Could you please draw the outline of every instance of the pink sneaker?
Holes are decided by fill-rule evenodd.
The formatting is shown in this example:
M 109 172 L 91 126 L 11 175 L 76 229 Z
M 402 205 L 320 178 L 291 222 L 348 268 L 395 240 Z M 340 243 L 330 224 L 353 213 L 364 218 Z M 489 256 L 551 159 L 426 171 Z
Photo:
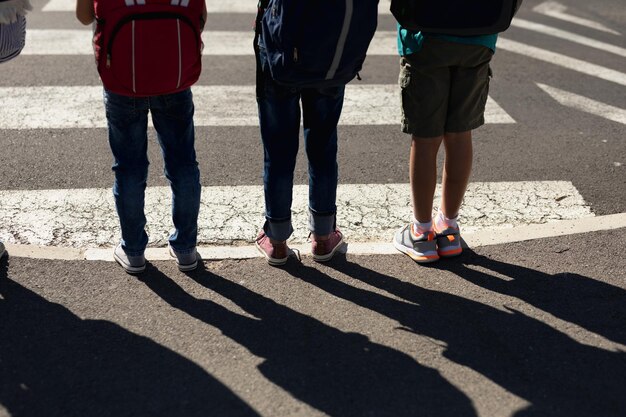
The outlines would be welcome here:
M 318 262 L 325 262 L 330 260 L 334 255 L 343 245 L 343 236 L 341 232 L 337 229 L 330 234 L 328 240 L 319 240 L 315 238 L 315 235 L 313 235 L 312 247 L 312 252 L 314 260 Z
M 255 243 L 256 248 L 264 255 L 269 265 L 278 266 L 286 264 L 289 254 L 289 249 L 285 241 L 284 242 L 273 244 L 265 233 L 264 231 L 260 231 Z

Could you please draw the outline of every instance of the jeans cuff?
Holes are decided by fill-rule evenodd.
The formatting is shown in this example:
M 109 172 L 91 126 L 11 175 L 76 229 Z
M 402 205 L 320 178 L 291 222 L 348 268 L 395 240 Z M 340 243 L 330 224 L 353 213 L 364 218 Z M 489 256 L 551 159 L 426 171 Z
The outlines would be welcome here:
M 290 237 L 294 230 L 292 226 L 291 219 L 284 220 L 280 221 L 275 221 L 267 218 L 265 223 L 263 229 L 268 237 L 275 240 L 280 241 L 286 241 Z
M 122 241 L 121 244 L 123 250 L 126 255 L 131 257 L 142 256 L 144 255 L 145 249 L 145 248 L 142 250 L 133 250 L 127 249 L 126 245 L 124 241 Z
M 336 213 L 327 213 L 323 214 L 317 213 L 310 209 L 309 212 L 309 227 L 310 231 L 317 235 L 323 236 L 331 234 L 336 228 Z

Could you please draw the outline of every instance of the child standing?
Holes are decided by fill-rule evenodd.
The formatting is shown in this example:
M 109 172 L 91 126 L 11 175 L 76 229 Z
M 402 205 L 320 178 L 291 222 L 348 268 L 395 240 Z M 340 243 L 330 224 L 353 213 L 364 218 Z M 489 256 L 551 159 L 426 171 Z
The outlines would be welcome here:
M 457 220 L 471 172 L 473 155 L 472 144 L 472 131 L 484 124 L 484 112 L 487 99 L 491 72 L 489 64 L 494 53 L 498 34 L 466 37 L 424 34 L 407 30 L 398 25 L 398 49 L 401 56 L 401 70 L 399 79 L 402 107 L 402 131 L 411 135 L 411 144 L 409 168 L 414 220 L 399 230 L 394 237 L 394 246 L 417 262 L 426 263 L 437 261 L 442 257 L 458 256 L 462 252 L 459 226 Z M 442 186 L 442 199 L 438 213 L 433 217 L 433 202 L 437 179 L 437 154 L 442 142 L 445 149 Z
M 293 231 L 291 217 L 294 171 L 299 144 L 300 124 L 303 120 L 305 149 L 308 160 L 309 186 L 309 227 L 312 239 L 311 252 L 315 261 L 322 262 L 330 260 L 344 244 L 343 237 L 336 224 L 338 172 L 337 154 L 338 146 L 337 126 L 343 109 L 345 85 L 357 75 L 365 58 L 366 52 L 377 25 L 378 0 L 360 0 L 356 2 L 321 2 L 313 0 L 291 1 L 260 0 L 257 18 L 256 36 L 254 44 L 257 62 L 257 99 L 264 156 L 265 224 L 256 239 L 256 246 L 271 265 L 284 265 L 287 261 L 289 253 L 287 241 Z
M 194 145 L 195 138 L 193 118 L 194 108 L 190 86 L 197 80 L 202 46 L 198 36 L 206 19 L 206 6 L 203 0 L 194 0 L 183 5 L 171 3 L 176 10 L 163 11 L 170 6 L 170 1 L 77 0 L 76 17 L 85 25 L 90 24 L 97 18 L 99 23 L 107 20 L 108 27 L 97 28 L 95 42 L 100 74 L 104 84 L 104 96 L 110 145 L 114 158 L 115 181 L 113 191 L 121 228 L 121 241 L 114 251 L 114 259 L 129 273 L 139 273 L 145 271 L 146 263 L 144 253 L 149 238 L 145 230 L 144 198 L 148 175 L 147 138 L 148 111 L 151 115 L 164 158 L 165 174 L 172 188 L 172 214 L 175 230 L 169 239 L 169 250 L 181 271 L 189 271 L 197 268 L 198 258 L 196 246 L 201 187 Z M 125 14 L 124 24 L 114 25 L 113 16 Z M 170 44 L 179 49 L 168 55 Z M 163 73 L 171 69 L 174 75 L 166 77 Z M 160 8 L 158 13 L 151 10 L 153 6 Z M 134 45 L 142 39 L 148 43 Z M 119 80 L 123 75 L 129 79 Z M 123 69 L 116 72 L 115 67 Z

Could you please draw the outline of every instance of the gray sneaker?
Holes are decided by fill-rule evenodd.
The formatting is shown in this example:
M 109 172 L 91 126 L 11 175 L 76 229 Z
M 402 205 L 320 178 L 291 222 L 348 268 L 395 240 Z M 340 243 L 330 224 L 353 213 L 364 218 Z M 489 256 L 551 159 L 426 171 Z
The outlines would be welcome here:
M 200 257 L 195 247 L 193 249 L 190 253 L 183 254 L 178 252 L 173 248 L 169 245 L 169 252 L 171 257 L 175 259 L 178 269 L 182 272 L 186 272 L 194 270 L 197 268 Z
M 136 274 L 144 272 L 146 267 L 146 261 L 144 255 L 134 256 L 128 256 L 125 252 L 120 244 L 114 249 L 114 258 L 119 265 L 129 274 Z
M 415 235 L 412 230 L 412 224 L 410 223 L 400 229 L 394 236 L 394 246 L 401 252 L 407 255 L 418 263 L 429 263 L 439 260 L 434 232 L 432 231 L 423 234 Z
M 0 241 L 0 258 L 2 258 L 7 252 L 4 243 Z
M 436 231 L 437 251 L 440 257 L 452 257 L 461 255 L 462 251 L 461 241 L 460 234 L 460 229 L 457 227 L 449 227 L 444 230 L 440 231 Z

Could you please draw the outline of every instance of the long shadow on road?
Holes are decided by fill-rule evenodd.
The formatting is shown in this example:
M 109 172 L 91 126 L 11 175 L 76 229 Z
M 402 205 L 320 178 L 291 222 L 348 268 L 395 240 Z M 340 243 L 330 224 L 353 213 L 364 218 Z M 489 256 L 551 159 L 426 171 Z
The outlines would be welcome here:
M 228 337 L 245 347 L 253 354 L 264 359 L 258 369 L 270 382 L 279 386 L 297 399 L 331 416 L 344 417 L 378 417 L 453 416 L 458 417 L 477 416 L 469 399 L 434 370 L 423 366 L 404 353 L 373 342 L 363 335 L 344 332 L 275 302 L 238 284 L 205 270 L 199 270 L 188 275 L 199 284 L 232 301 L 254 318 L 243 316 L 209 300 L 195 298 L 186 292 L 172 280 L 157 270 L 151 268 L 142 278 L 143 282 L 169 304 L 210 325 L 218 328 Z
M 224 385 L 191 361 L 147 338 L 135 334 L 113 323 L 100 320 L 83 320 L 61 305 L 51 302 L 7 277 L 9 261 L 4 257 L 0 262 L 0 404 L 13 416 L 25 417 L 166 416 L 225 416 L 258 417 L 257 413 Z
M 536 270 L 495 260 L 469 251 L 459 262 L 443 263 L 444 268 L 464 279 L 485 289 L 517 298 L 544 311 L 548 312 L 561 319 L 575 324 L 615 342 L 626 345 L 626 290 L 591 278 L 571 273 L 563 273 L 552 275 Z M 471 268 L 477 266 L 488 272 L 482 272 Z M 495 277 L 497 273 L 507 278 L 503 279 Z
M 292 275 L 332 294 L 395 320 L 410 331 L 442 341 L 447 345 L 444 356 L 456 363 L 469 367 L 514 394 L 528 401 L 530 405 L 517 413 L 517 417 L 544 416 L 558 417 L 601 416 L 626 416 L 626 353 L 609 351 L 580 343 L 545 323 L 512 308 L 504 311 L 482 303 L 448 293 L 426 289 L 407 281 L 377 272 L 342 258 L 330 262 L 329 266 L 355 279 L 386 292 L 394 297 L 354 287 L 338 280 L 332 279 L 315 268 L 300 266 L 287 269 Z M 575 290 L 582 292 L 576 297 L 594 296 L 600 303 L 603 298 L 612 299 L 618 290 L 613 287 L 584 281 L 594 281 L 578 275 Z M 620 335 L 610 330 L 625 324 L 619 321 L 620 313 L 580 320 L 582 324 L 608 337 Z M 542 273 L 513 265 L 473 260 L 487 266 L 507 271 L 512 277 L 530 276 L 529 281 L 538 276 L 548 285 L 549 280 Z M 461 277 L 483 283 L 498 279 L 484 272 L 471 271 L 459 264 L 447 268 Z M 533 302 L 566 318 L 575 318 L 579 315 L 569 314 L 547 301 L 538 301 Z M 591 322 L 603 320 L 605 324 L 592 326 Z M 463 259 L 448 262 L 462 262 L 472 255 L 464 255 Z M 613 305 L 623 312 L 624 305 Z

